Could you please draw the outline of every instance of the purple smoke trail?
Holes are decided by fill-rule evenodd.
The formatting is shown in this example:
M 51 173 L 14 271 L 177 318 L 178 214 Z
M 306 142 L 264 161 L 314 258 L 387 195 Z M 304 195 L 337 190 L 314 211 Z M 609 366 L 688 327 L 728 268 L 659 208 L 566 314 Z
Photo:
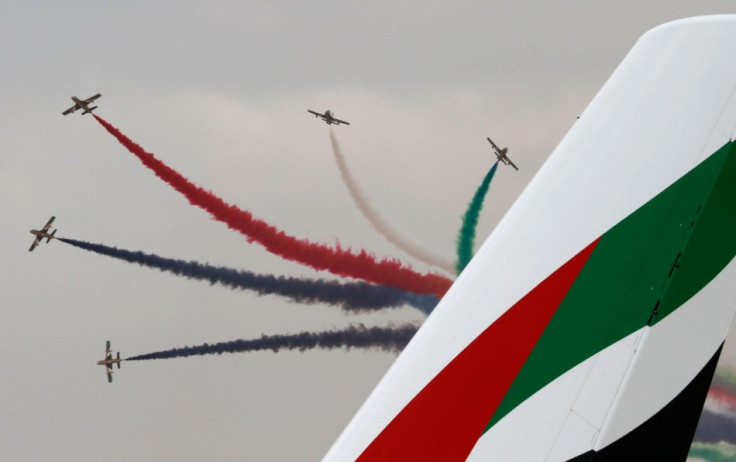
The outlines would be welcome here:
M 275 352 L 283 350 L 296 350 L 303 351 L 316 348 L 326 349 L 345 348 L 373 348 L 393 352 L 400 352 L 413 336 L 418 327 L 410 324 L 405 324 L 398 327 L 366 327 L 360 323 L 342 330 L 313 332 L 305 332 L 289 335 L 263 335 L 258 339 L 240 340 L 173 349 L 135 356 L 124 360 L 129 361 L 176 358 L 198 355 L 249 352 L 268 350 Z
M 390 287 L 361 282 L 345 283 L 327 280 L 312 280 L 279 276 L 257 274 L 247 271 L 209 265 L 196 262 L 165 258 L 157 255 L 120 249 L 113 247 L 64 238 L 56 238 L 61 241 L 79 248 L 140 265 L 155 268 L 188 278 L 208 281 L 212 284 L 217 283 L 227 287 L 254 291 L 260 295 L 272 294 L 283 296 L 300 303 L 325 303 L 340 306 L 344 311 L 355 312 L 402 306 L 408 303 L 426 314 L 432 311 L 438 300 L 435 296 L 414 294 Z
M 376 231 L 387 239 L 391 243 L 411 256 L 427 264 L 438 267 L 448 272 L 454 272 L 455 266 L 451 261 L 432 254 L 425 249 L 421 248 L 394 229 L 373 206 L 359 186 L 349 170 L 334 131 L 330 128 L 330 137 L 334 156 L 340 172 L 341 177 L 356 205 Z

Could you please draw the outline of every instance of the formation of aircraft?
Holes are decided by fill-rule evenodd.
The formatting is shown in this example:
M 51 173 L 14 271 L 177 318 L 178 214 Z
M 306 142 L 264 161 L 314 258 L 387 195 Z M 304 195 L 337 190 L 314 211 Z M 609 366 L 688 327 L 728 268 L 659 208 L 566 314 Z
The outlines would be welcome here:
M 512 166 L 515 170 L 519 170 L 517 166 L 508 158 L 507 153 L 508 149 L 507 147 L 501 148 L 497 145 L 488 137 L 486 138 L 492 146 L 495 155 L 496 155 L 497 159 L 506 165 Z
M 75 104 L 71 107 L 63 112 L 62 115 L 66 115 L 74 112 L 79 109 L 83 109 L 82 116 L 88 113 L 92 113 L 93 110 L 97 108 L 97 106 L 90 107 L 89 104 L 101 96 L 99 93 L 95 95 L 83 100 L 81 100 L 75 96 L 71 97 Z
M 32 251 L 41 243 L 44 238 L 47 239 L 47 244 L 53 238 L 57 230 L 55 228 L 52 233 L 48 233 L 49 228 L 50 230 L 51 225 L 55 219 L 55 216 L 52 216 L 48 221 L 42 228 L 41 230 L 31 230 L 30 233 L 36 236 L 29 250 Z
M 109 339 L 106 343 L 105 359 L 98 361 L 97 364 L 106 366 L 106 370 L 108 378 L 108 382 L 112 382 L 113 366 L 115 363 L 120 368 L 121 359 L 119 351 L 114 359 Z M 66 115 L 72 113 L 80 109 L 83 110 L 82 115 L 92 112 L 98 106 L 89 106 L 92 102 L 101 97 L 99 93 L 83 100 L 73 96 L 74 105 L 61 114 Z M 35 239 L 28 251 L 33 251 L 45 238 L 48 242 L 55 237 L 56 229 L 50 233 L 48 232 L 55 218 L 53 215 L 41 230 L 31 230 L 31 234 L 35 235 Z M 349 122 L 335 118 L 331 110 L 326 110 L 324 114 L 314 111 L 308 109 L 308 112 L 321 119 L 329 125 L 333 124 L 338 125 L 342 124 L 349 125 Z M 490 138 L 488 138 L 498 159 L 504 163 L 518 169 L 510 160 L 506 154 L 507 148 L 500 149 Z
M 106 342 L 105 359 L 97 362 L 97 365 L 102 365 L 106 366 L 106 371 L 109 383 L 112 383 L 113 365 L 117 364 L 118 369 L 120 369 L 121 357 L 119 351 L 114 359 L 111 348 L 111 343 L 108 339 Z
M 308 112 L 320 118 L 329 125 L 334 124 L 338 125 L 341 124 L 351 125 L 348 122 L 335 118 L 333 113 L 329 109 L 323 114 L 313 111 L 308 109 Z
M 728 243 L 733 227 L 732 187 L 736 183 L 734 142 L 722 128 L 736 126 L 732 70 L 736 68 L 736 16 L 683 21 L 647 32 L 587 109 L 591 122 L 585 127 L 569 134 L 523 195 L 477 253 L 473 265 L 460 275 L 462 282 L 449 291 L 325 456 L 324 461 L 402 459 L 421 460 L 685 460 L 734 312 L 734 285 L 736 250 Z M 653 147 L 640 167 L 646 174 L 628 168 L 630 159 L 615 154 L 605 142 L 620 139 Z M 697 214 L 704 209 L 695 232 L 682 244 L 680 217 Z M 111 383 L 114 363 L 120 368 L 120 352 L 114 359 L 109 339 L 102 364 Z M 45 238 L 50 242 L 52 217 L 41 231 L 35 229 L 32 250 Z M 503 149 L 487 138 L 498 160 L 519 170 Z M 694 148 L 709 144 L 715 151 L 693 166 Z M 704 198 L 701 203 L 678 200 L 683 190 L 696 192 Z M 658 243 L 647 253 L 630 244 L 632 234 L 642 242 Z M 682 268 L 672 265 L 672 255 L 695 256 Z M 88 105 L 97 95 L 64 112 L 93 111 Z M 329 125 L 347 122 L 309 110 Z M 508 265 L 506 254 L 535 265 Z M 661 275 L 679 271 L 669 284 L 661 284 Z M 727 106 L 697 104 L 693 101 L 727 101 Z M 628 194 L 611 201 L 611 192 L 625 188 Z M 681 130 L 700 123 L 706 130 Z M 626 98 L 633 87 L 641 97 Z M 603 144 L 599 127 L 607 125 Z M 660 299 L 670 302 L 659 313 Z M 545 234 L 522 231 L 545 228 Z M 681 47 L 682 37 L 688 37 L 688 47 Z M 586 169 L 571 168 L 583 161 Z M 576 220 L 583 210 L 586 220 Z

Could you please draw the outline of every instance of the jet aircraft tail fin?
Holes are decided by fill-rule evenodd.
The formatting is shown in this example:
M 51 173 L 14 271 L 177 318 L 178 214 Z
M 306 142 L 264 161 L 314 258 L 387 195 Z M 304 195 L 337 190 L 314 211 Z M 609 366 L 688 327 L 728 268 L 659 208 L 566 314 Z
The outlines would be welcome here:
M 733 314 L 736 286 L 736 137 L 736 15 L 684 19 L 652 29 L 639 40 L 464 270 L 326 455 L 325 460 L 544 460 L 550 462 L 593 460 L 684 460 Z

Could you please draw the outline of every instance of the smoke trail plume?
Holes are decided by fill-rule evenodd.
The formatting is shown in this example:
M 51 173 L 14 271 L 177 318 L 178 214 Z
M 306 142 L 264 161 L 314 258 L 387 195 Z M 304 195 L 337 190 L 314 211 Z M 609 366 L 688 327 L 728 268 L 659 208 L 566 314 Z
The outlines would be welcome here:
M 273 294 L 283 296 L 300 303 L 325 303 L 339 306 L 345 311 L 356 312 L 381 309 L 409 304 L 428 315 L 437 303 L 437 298 L 432 295 L 418 295 L 390 287 L 359 282 L 347 283 L 325 280 L 315 280 L 258 274 L 247 271 L 209 265 L 197 262 L 165 258 L 157 255 L 64 238 L 57 238 L 61 241 L 79 248 L 132 263 L 157 269 L 192 279 L 202 280 L 232 288 L 253 291 L 259 295 Z
M 188 199 L 190 203 L 207 211 L 215 219 L 224 223 L 230 228 L 244 234 L 250 242 L 257 242 L 265 247 L 268 251 L 284 258 L 304 264 L 318 270 L 327 270 L 339 276 L 350 277 L 380 284 L 387 285 L 414 292 L 442 296 L 453 282 L 449 279 L 438 274 L 420 274 L 395 259 L 385 259 L 377 261 L 375 257 L 364 250 L 357 254 L 338 246 L 334 248 L 293 237 L 261 220 L 254 218 L 252 214 L 226 202 L 212 193 L 195 185 L 179 173 L 166 165 L 124 135 L 116 128 L 98 116 L 93 114 L 96 120 L 125 147 L 160 178 Z
M 687 461 L 698 462 L 733 462 L 736 458 L 736 445 L 721 442 L 716 444 L 711 444 L 694 442 L 691 446 Z
M 736 368 L 723 364 L 719 364 L 716 370 L 712 383 L 712 387 L 718 387 L 731 393 L 736 396 Z
M 736 422 L 736 395 L 728 390 L 715 384 L 712 384 L 708 391 L 705 403 L 704 408 L 712 412 L 729 416 Z
M 704 409 L 701 415 L 693 441 L 704 443 L 717 443 L 722 441 L 732 444 L 736 444 L 736 419 Z
M 415 325 L 405 324 L 398 327 L 366 327 L 360 323 L 341 330 L 314 332 L 305 332 L 289 335 L 263 335 L 258 339 L 240 340 L 173 349 L 135 356 L 124 360 L 131 361 L 158 359 L 163 359 L 201 355 L 246 352 L 269 350 L 274 352 L 297 349 L 301 351 L 317 348 L 326 349 L 345 348 L 373 348 L 385 351 L 400 352 L 418 329 Z
M 376 231 L 382 235 L 391 243 L 411 256 L 423 262 L 450 272 L 455 270 L 453 263 L 441 257 L 433 255 L 425 249 L 421 248 L 394 229 L 373 206 L 360 188 L 355 179 L 348 168 L 334 131 L 330 127 L 330 137 L 334 155 L 337 164 L 343 181 L 356 205 Z
M 498 165 L 498 161 L 496 161 L 484 178 L 481 184 L 474 195 L 462 220 L 462 224 L 457 239 L 457 252 L 456 273 L 460 274 L 472 257 L 474 252 L 476 231 L 480 213 L 482 209 L 484 200 Z

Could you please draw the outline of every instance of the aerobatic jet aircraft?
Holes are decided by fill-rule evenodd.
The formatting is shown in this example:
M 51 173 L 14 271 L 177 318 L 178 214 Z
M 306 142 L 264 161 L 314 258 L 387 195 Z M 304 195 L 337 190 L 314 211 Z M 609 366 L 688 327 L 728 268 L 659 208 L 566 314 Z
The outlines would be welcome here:
M 113 357 L 111 347 L 111 342 L 107 339 L 106 344 L 105 359 L 97 362 L 97 365 L 102 365 L 106 366 L 106 371 L 109 383 L 112 383 L 113 364 L 117 364 L 119 370 L 121 361 L 120 354 L 118 351 L 115 360 Z
M 519 170 L 517 166 L 508 158 L 507 153 L 508 149 L 507 147 L 501 148 L 494 143 L 488 136 L 487 139 L 492 146 L 494 153 L 499 161 L 500 161 L 506 165 L 512 166 L 515 170 Z
M 308 112 L 315 115 L 315 117 L 319 117 L 329 125 L 334 124 L 338 125 L 343 124 L 350 125 L 348 122 L 341 120 L 335 118 L 333 113 L 329 109 L 323 114 L 310 110 Z
M 101 96 L 99 93 L 86 99 L 82 100 L 74 96 L 71 97 L 75 104 L 75 105 L 68 109 L 61 114 L 66 115 L 72 113 L 79 109 L 83 109 L 82 115 L 93 112 L 92 111 L 98 107 L 96 106 L 91 107 L 88 105 Z
M 56 217 L 52 216 L 44 226 L 41 230 L 31 230 L 30 233 L 36 236 L 29 250 L 29 251 L 33 251 L 42 241 L 45 237 L 47 239 L 47 243 L 54 238 L 55 232 L 58 230 L 54 229 L 50 234 L 48 231 Z

